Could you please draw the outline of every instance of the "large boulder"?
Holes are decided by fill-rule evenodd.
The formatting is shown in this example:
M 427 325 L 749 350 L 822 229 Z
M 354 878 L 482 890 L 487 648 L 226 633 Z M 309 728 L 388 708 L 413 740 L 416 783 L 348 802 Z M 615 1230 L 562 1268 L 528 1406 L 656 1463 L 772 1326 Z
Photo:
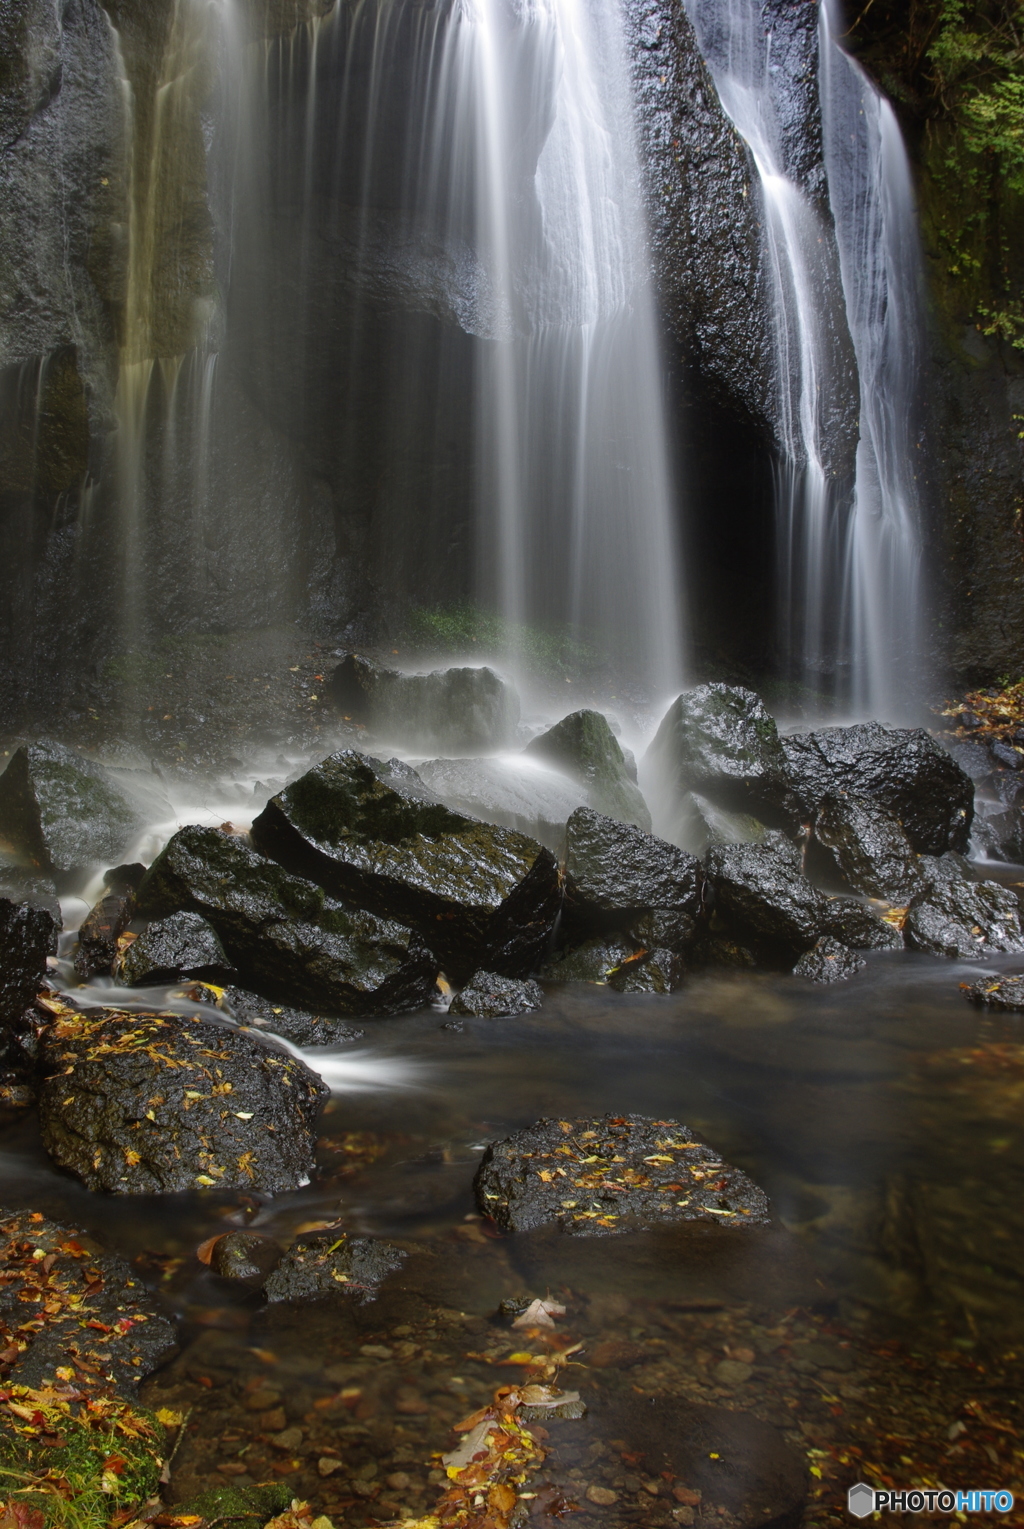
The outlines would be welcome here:
M 364 725 L 375 734 L 414 749 L 447 753 L 471 753 L 501 749 L 514 743 L 520 712 L 519 698 L 513 686 L 486 666 L 442 669 L 425 674 L 407 674 L 381 667 L 356 654 L 346 654 L 334 671 L 326 691 L 346 719 Z
M 924 729 L 897 729 L 873 722 L 847 727 L 836 727 L 782 740 L 790 786 L 806 817 L 814 816 L 827 796 L 844 795 L 868 800 L 897 818 L 916 853 L 937 856 L 949 850 L 967 851 L 973 814 L 973 782 L 954 760 Z
M 231 1016 L 238 1024 L 269 1032 L 302 1047 L 340 1044 L 364 1038 L 366 1032 L 334 1016 L 298 1010 L 289 1005 L 277 1004 L 259 995 L 240 988 L 233 984 L 225 984 L 214 992 L 207 990 L 206 998 L 216 998 L 216 1006 Z
M 566 923 L 572 932 L 599 931 L 624 928 L 652 911 L 662 910 L 685 922 L 678 931 L 691 937 L 702 912 L 704 876 L 701 864 L 692 855 L 634 826 L 622 823 L 587 808 L 580 808 L 567 821 L 563 848 Z
M 594 1235 L 631 1231 L 677 1221 L 702 1220 L 728 1225 L 758 1225 L 769 1221 L 767 1197 L 744 1173 L 724 1163 L 714 1149 L 698 1141 L 689 1128 L 670 1120 L 655 1120 L 632 1115 L 565 1121 L 545 1119 L 487 1147 L 473 1183 L 479 1209 L 505 1231 L 524 1231 L 552 1223 L 565 1232 Z
M 775 722 L 756 693 L 740 688 L 712 682 L 681 694 L 669 708 L 645 756 L 645 766 L 668 813 L 675 818 L 682 809 L 682 798 L 694 791 L 720 806 L 752 815 L 770 825 L 791 828 L 797 824 L 797 807 L 788 790 L 785 755 Z
M 670 840 L 698 857 L 702 857 L 711 845 L 734 843 L 763 843 L 768 830 L 765 824 L 748 813 L 724 808 L 695 792 L 684 792 L 673 799 L 664 827 Z
M 819 805 L 814 826 L 814 841 L 830 853 L 836 868 L 846 883 L 856 891 L 904 904 L 922 888 L 922 879 L 913 848 L 899 821 L 893 813 L 865 799 L 844 795 L 827 795 Z
M 924 883 L 923 889 L 911 901 L 904 926 L 905 942 L 913 948 L 933 954 L 962 959 L 978 959 L 995 952 L 1018 953 L 1024 951 L 1024 932 L 1021 927 L 1019 903 L 1013 892 L 995 882 L 970 880 L 956 856 L 949 855 L 939 858 L 922 856 L 919 863 Z
M 17 749 L 0 779 L 0 835 L 31 864 L 47 874 L 63 878 L 99 862 L 110 864 L 122 858 L 127 845 L 144 825 L 136 808 L 103 768 L 55 742 L 26 743 Z
M 899 926 L 865 902 L 852 898 L 837 896 L 827 898 L 821 921 L 822 934 L 829 936 L 854 949 L 896 950 L 904 948 L 904 940 Z
M 419 1007 L 430 1000 L 437 974 L 437 961 L 416 932 L 391 920 L 351 909 L 325 896 L 322 887 L 291 874 L 232 835 L 195 825 L 178 831 L 152 866 L 139 890 L 139 912 L 155 918 L 182 910 L 197 913 L 213 927 L 244 983 L 286 1003 L 307 1003 L 339 1013 L 392 1013 Z
M 165 918 L 153 921 L 146 930 L 128 945 L 116 967 L 116 975 L 129 986 L 171 984 L 182 977 L 196 977 L 225 982 L 233 973 L 231 964 L 213 927 L 198 912 L 180 911 Z
M 570 714 L 528 744 L 523 753 L 543 761 L 570 778 L 586 790 L 589 805 L 597 811 L 621 822 L 633 824 L 649 832 L 652 826 L 650 813 L 637 784 L 631 776 L 622 750 L 605 716 L 597 711 L 585 709 Z
M 42 1037 L 41 1060 L 46 1074 L 39 1093 L 40 1123 L 44 1144 L 55 1162 L 81 1179 L 88 1188 L 121 1194 L 175 1193 L 205 1187 L 277 1192 L 294 1189 L 307 1182 L 314 1165 L 316 1117 L 329 1092 L 324 1083 L 299 1060 L 246 1032 L 191 1015 L 94 1010 L 82 1013 L 56 1000 L 48 1001 L 55 1018 Z
M 510 828 L 533 838 L 556 852 L 560 845 L 566 820 L 576 808 L 587 803 L 589 794 L 557 772 L 522 756 L 483 758 L 435 759 L 416 764 L 417 774 L 444 803 L 458 813 Z
M 348 749 L 331 756 L 271 800 L 252 826 L 256 846 L 296 873 L 387 918 L 401 919 L 419 929 L 455 980 L 480 968 L 506 975 L 527 975 L 541 962 L 562 900 L 554 854 L 532 839 L 503 827 L 484 824 L 448 809 L 407 765 L 377 760 Z
M 59 905 L 55 896 L 43 891 L 33 891 L 22 885 L 0 885 L 0 1028 L 15 1024 L 34 999 L 42 983 L 47 967 L 47 956 L 56 954 L 62 923 Z
M 714 846 L 706 856 L 707 874 L 714 888 L 716 921 L 722 920 L 741 937 L 751 939 L 771 952 L 788 953 L 795 957 L 814 946 L 821 933 L 829 900 L 803 875 L 799 850 L 777 832 L 765 844 Z

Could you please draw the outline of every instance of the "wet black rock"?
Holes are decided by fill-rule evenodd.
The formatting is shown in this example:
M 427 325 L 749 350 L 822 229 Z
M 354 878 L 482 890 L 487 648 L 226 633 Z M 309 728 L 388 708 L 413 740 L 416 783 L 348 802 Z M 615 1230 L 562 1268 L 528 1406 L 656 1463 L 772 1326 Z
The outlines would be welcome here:
M 827 795 L 819 805 L 814 826 L 814 841 L 832 854 L 837 870 L 848 885 L 856 891 L 904 904 L 923 887 L 914 849 L 895 814 L 869 801 L 848 795 Z
M 335 1013 L 393 1013 L 422 1006 L 432 995 L 439 966 L 417 933 L 390 920 L 355 911 L 326 897 L 321 887 L 287 873 L 278 863 L 252 850 L 238 838 L 210 828 L 188 827 L 175 834 L 151 868 L 139 892 L 139 912 L 153 917 L 184 909 L 199 914 L 212 925 L 243 982 L 286 1004 L 307 1003 Z
M 502 749 L 513 744 L 520 713 L 519 698 L 513 686 L 488 667 L 451 668 L 412 676 L 381 667 L 356 654 L 347 654 L 335 669 L 328 685 L 328 694 L 346 718 L 363 725 L 389 741 L 428 751 L 464 753 Z
M 122 1259 L 107 1253 L 86 1233 L 27 1211 L 0 1211 L 0 1258 L 6 1274 L 0 1309 L 17 1312 L 16 1324 L 29 1345 L 5 1372 L 4 1383 L 39 1388 L 55 1383 L 57 1368 L 84 1361 L 92 1370 L 77 1369 L 76 1383 L 113 1389 L 132 1398 L 140 1381 L 178 1350 L 174 1327 Z M 50 1256 L 53 1260 L 40 1280 L 38 1264 Z M 53 1296 L 56 1310 L 46 1310 Z
M 866 965 L 864 958 L 838 941 L 828 936 L 824 936 L 800 957 L 793 969 L 794 975 L 822 984 L 846 980 L 854 975 Z
M 828 901 L 802 873 L 800 852 L 780 834 L 774 834 L 767 843 L 712 847 L 706 857 L 707 873 L 715 891 L 715 917 L 741 938 L 797 955 L 813 946 L 820 935 Z
M 657 947 L 652 949 L 645 949 L 625 961 L 609 974 L 608 985 L 616 991 L 624 993 L 648 993 L 667 994 L 675 990 L 683 981 L 684 967 L 681 957 L 673 951 Z
M 663 910 L 696 923 L 702 912 L 704 877 L 701 864 L 690 854 L 634 826 L 621 823 L 587 808 L 576 810 L 567 822 L 563 853 L 565 884 L 565 918 L 572 933 L 599 932 L 624 927 L 653 910 Z
M 493 1018 L 516 1015 L 538 1009 L 543 1005 L 543 993 L 538 983 L 532 980 L 515 979 L 484 971 L 478 971 L 452 1002 L 449 1011 L 453 1016 Z
M 96 863 L 116 860 L 143 825 L 139 813 L 102 767 L 51 741 L 23 745 L 15 751 L 0 780 L 0 835 L 33 865 L 47 874 L 63 877 Z
M 562 982 L 574 981 L 607 984 L 612 972 L 634 956 L 638 947 L 636 942 L 627 936 L 612 935 L 595 937 L 569 950 L 557 953 L 542 967 L 540 975 L 543 980 Z
M 621 822 L 633 824 L 648 832 L 652 829 L 650 812 L 637 785 L 629 772 L 623 752 L 605 716 L 597 711 L 585 709 L 570 714 L 528 744 L 524 752 L 552 766 L 586 789 L 589 805 L 595 810 Z
M 904 927 L 905 942 L 913 948 L 934 954 L 963 959 L 981 958 L 991 952 L 1024 952 L 1024 933 L 1021 928 L 1019 903 L 1013 892 L 994 882 L 969 880 L 957 856 L 947 855 L 940 858 L 922 856 L 919 863 L 925 887 L 910 903 Z
M 340 1293 L 370 1299 L 387 1276 L 400 1268 L 407 1255 L 402 1249 L 375 1239 L 349 1236 L 342 1232 L 329 1232 L 322 1235 L 302 1238 L 289 1249 L 265 1284 L 265 1292 L 269 1302 L 307 1300 Z
M 722 807 L 750 814 L 772 826 L 795 827 L 798 811 L 789 791 L 785 755 L 775 722 L 757 695 L 743 688 L 714 683 L 702 685 L 679 696 L 666 713 L 644 759 L 646 767 L 652 772 L 661 790 L 679 802 L 688 792 L 696 792 Z
M 915 852 L 938 856 L 948 850 L 967 851 L 973 814 L 973 782 L 954 760 L 924 729 L 896 729 L 875 722 L 847 727 L 836 727 L 782 739 L 789 781 L 806 817 L 813 817 L 826 796 L 843 794 L 869 801 L 897 817 Z
M 828 898 L 821 917 L 821 931 L 854 949 L 896 950 L 905 948 L 901 930 L 866 903 L 855 899 L 840 897 Z
M 130 986 L 169 984 L 183 977 L 203 978 L 217 982 L 227 981 L 234 971 L 214 928 L 198 913 L 183 911 L 152 922 L 125 950 L 115 969 L 119 979 Z
M 243 1031 L 192 1016 L 93 1010 L 81 1014 L 67 1008 L 44 1033 L 40 1057 L 47 1075 L 40 1089 L 40 1121 L 44 1144 L 54 1161 L 80 1178 L 88 1188 L 122 1194 L 171 1193 L 203 1187 L 236 1188 L 273 1193 L 293 1189 L 308 1181 L 314 1162 L 316 1116 L 329 1090 L 301 1061 Z
M 672 909 L 654 909 L 644 914 L 629 925 L 628 934 L 639 948 L 649 951 L 654 950 L 667 951 L 682 955 L 689 950 L 694 937 L 695 923 L 693 917 L 685 912 Z
M 271 800 L 252 826 L 256 846 L 294 871 L 384 917 L 400 919 L 418 928 L 455 980 L 480 968 L 506 975 L 527 975 L 538 966 L 547 945 L 562 899 L 555 856 L 535 841 L 506 828 L 483 824 L 450 810 L 430 791 L 410 767 L 394 760 L 385 764 L 351 750 L 336 753 Z
M 222 1278 L 238 1282 L 254 1289 L 262 1287 L 282 1258 L 282 1248 L 274 1239 L 257 1233 L 239 1230 L 227 1233 L 217 1239 L 210 1253 L 210 1267 L 213 1273 Z
M 727 1225 L 758 1225 L 769 1221 L 767 1197 L 744 1173 L 728 1165 L 686 1127 L 674 1121 L 611 1115 L 567 1121 L 545 1119 L 487 1147 L 474 1181 L 477 1204 L 504 1231 L 526 1231 L 552 1222 L 565 1232 L 595 1235 L 631 1231 L 683 1220 L 705 1220 Z
M 674 800 L 670 822 L 671 840 L 701 858 L 713 844 L 764 842 L 768 830 L 765 824 L 748 813 L 733 811 L 719 806 L 695 792 L 685 792 Z
M 118 940 L 127 928 L 134 914 L 136 897 L 134 888 L 109 888 L 88 913 L 79 930 L 78 943 L 74 958 L 75 972 L 83 982 L 95 975 L 110 973 L 118 952 Z
M 977 1006 L 1005 1012 L 1024 1012 L 1024 973 L 1009 973 L 984 977 L 970 985 L 962 984 L 966 998 Z
M 322 1046 L 357 1040 L 365 1037 L 365 1031 L 355 1027 L 339 1017 L 311 1013 L 284 1005 L 278 1005 L 269 1000 L 228 983 L 217 1000 L 217 1005 L 232 1016 L 238 1024 L 269 1031 L 299 1046 Z
M 17 1021 L 36 996 L 47 969 L 47 956 L 56 954 L 62 922 L 59 904 L 55 896 L 18 885 L 0 885 L 0 1026 L 8 1026 Z

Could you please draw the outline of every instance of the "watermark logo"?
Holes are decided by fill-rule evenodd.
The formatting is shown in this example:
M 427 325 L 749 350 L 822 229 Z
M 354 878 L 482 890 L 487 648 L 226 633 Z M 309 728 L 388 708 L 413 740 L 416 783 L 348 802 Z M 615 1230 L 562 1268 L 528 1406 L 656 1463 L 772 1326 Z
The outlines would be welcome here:
M 861 1482 L 848 1489 L 848 1511 L 860 1519 L 874 1512 L 893 1511 L 917 1513 L 928 1512 L 955 1513 L 1010 1512 L 1014 1505 L 1014 1493 L 1003 1489 L 972 1489 L 968 1491 L 941 1489 L 879 1490 Z

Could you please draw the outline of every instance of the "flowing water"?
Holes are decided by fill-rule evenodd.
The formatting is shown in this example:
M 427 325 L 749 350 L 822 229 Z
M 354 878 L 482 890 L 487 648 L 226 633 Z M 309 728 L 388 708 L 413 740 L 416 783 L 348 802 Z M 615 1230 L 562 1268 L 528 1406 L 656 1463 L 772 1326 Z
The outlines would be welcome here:
M 821 5 L 817 59 L 807 66 L 819 79 L 825 188 L 805 162 L 796 164 L 790 124 L 803 81 L 794 81 L 776 54 L 784 45 L 757 0 L 688 0 L 687 7 L 724 107 L 751 151 L 764 200 L 767 255 L 772 282 L 781 457 L 777 465 L 777 590 L 780 641 L 791 676 L 865 715 L 895 717 L 905 711 L 917 671 L 921 616 L 917 374 L 922 326 L 919 295 L 920 261 L 909 167 L 894 113 L 857 64 L 842 51 L 838 5 Z M 832 459 L 836 421 L 829 404 L 854 362 L 859 379 L 860 435 L 853 486 Z M 813 103 L 800 148 L 804 155 L 813 127 Z

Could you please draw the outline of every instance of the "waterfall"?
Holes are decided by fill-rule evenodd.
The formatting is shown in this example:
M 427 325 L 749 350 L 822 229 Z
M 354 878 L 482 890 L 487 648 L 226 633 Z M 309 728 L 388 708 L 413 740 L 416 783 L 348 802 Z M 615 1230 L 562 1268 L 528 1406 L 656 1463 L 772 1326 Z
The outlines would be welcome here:
M 426 604 L 468 594 L 501 615 L 514 665 L 518 632 L 555 626 L 600 645 L 652 693 L 678 684 L 683 665 L 674 496 L 663 415 L 662 374 L 640 195 L 626 55 L 616 0 L 459 0 L 430 7 L 394 0 L 357 0 L 270 42 L 247 42 L 241 13 L 227 27 L 229 81 L 220 198 L 232 225 L 221 279 L 227 294 L 227 346 L 268 406 L 284 411 L 354 518 L 364 517 L 379 586 Z M 439 541 L 452 543 L 450 567 L 419 594 Z M 468 504 L 464 554 L 459 539 L 462 502 Z
M 849 710 L 897 717 L 910 691 L 920 647 L 920 534 L 916 460 L 919 261 L 909 169 L 893 111 L 838 42 L 836 0 L 824 3 L 799 80 L 783 55 L 792 38 L 777 38 L 778 17 L 760 0 L 685 0 L 724 108 L 750 149 L 763 192 L 765 253 L 772 280 L 780 455 L 776 470 L 778 630 L 783 659 L 791 677 Z M 832 457 L 835 393 L 855 363 L 860 397 L 859 441 L 852 485 Z M 821 144 L 816 165 L 814 111 L 796 100 L 816 72 L 819 82 Z

